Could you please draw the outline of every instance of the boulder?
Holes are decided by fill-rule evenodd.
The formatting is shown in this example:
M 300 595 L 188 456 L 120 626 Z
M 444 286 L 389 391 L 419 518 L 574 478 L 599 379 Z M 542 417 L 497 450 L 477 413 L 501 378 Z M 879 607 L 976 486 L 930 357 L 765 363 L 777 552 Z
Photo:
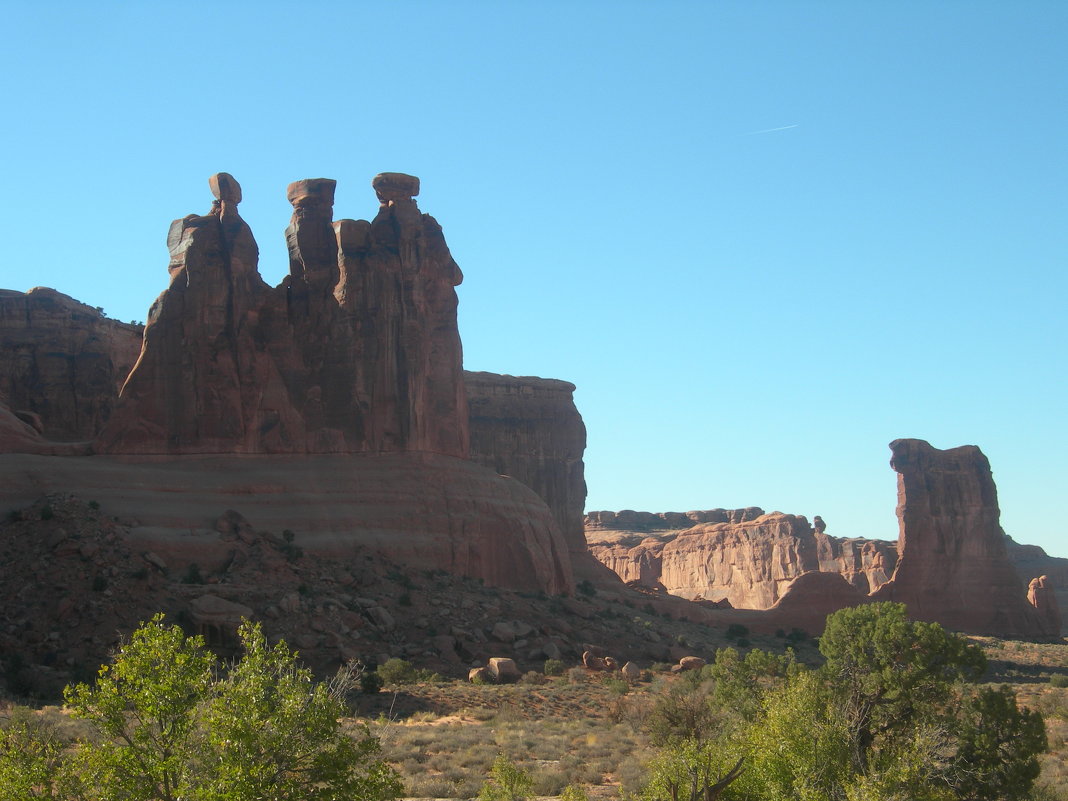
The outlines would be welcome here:
M 495 677 L 489 667 L 483 666 L 470 669 L 468 675 L 468 680 L 473 683 L 495 683 Z
M 493 678 L 498 683 L 511 683 L 519 680 L 522 675 L 513 659 L 500 657 L 489 658 L 487 667 Z
M 641 670 L 635 663 L 628 661 L 621 667 L 621 672 L 626 680 L 632 683 L 638 681 L 641 676 Z
M 690 655 L 684 657 L 679 660 L 678 664 L 680 671 L 700 670 L 702 668 L 706 665 L 706 660 L 700 657 Z

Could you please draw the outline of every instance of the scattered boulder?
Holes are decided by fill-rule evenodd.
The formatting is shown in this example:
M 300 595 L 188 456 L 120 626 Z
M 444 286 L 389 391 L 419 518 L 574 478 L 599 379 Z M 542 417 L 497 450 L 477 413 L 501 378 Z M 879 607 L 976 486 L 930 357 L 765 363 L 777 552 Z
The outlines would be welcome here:
M 679 660 L 678 665 L 680 671 L 684 671 L 699 670 L 706 665 L 706 660 L 700 657 L 689 655 L 691 656 L 686 656 Z
M 487 667 L 493 678 L 498 683 L 512 683 L 518 681 L 522 675 L 513 659 L 501 657 L 494 657 L 489 659 Z
M 621 667 L 621 672 L 626 680 L 632 683 L 637 682 L 640 678 L 641 674 L 641 670 L 635 663 L 628 661 Z

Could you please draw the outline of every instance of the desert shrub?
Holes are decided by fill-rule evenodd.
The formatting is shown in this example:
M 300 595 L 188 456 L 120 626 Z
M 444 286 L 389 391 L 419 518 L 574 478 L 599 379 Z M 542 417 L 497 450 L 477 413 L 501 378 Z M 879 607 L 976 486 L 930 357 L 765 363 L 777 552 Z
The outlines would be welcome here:
M 380 675 L 375 671 L 365 671 L 360 677 L 360 688 L 362 693 L 367 694 L 376 694 L 380 692 L 384 683 Z
M 581 595 L 588 597 L 592 597 L 596 595 L 596 589 L 592 582 L 586 578 L 576 584 L 576 591 Z
M 415 669 L 409 661 L 397 657 L 389 659 L 385 664 L 378 667 L 377 671 L 384 684 L 389 685 L 395 685 L 411 683 L 417 681 L 417 675 Z
M 410 592 L 403 592 L 398 598 L 398 606 L 410 607 L 412 604 L 412 598 Z
M 102 592 L 108 587 L 108 580 L 102 575 L 95 575 L 91 587 L 92 591 L 97 592 Z
M 185 574 L 181 580 L 181 583 L 186 584 L 203 584 L 204 580 L 197 563 L 190 563 Z
M 1052 674 L 1049 681 L 1050 686 L 1057 688 L 1063 688 L 1068 687 L 1068 674 Z
M 50 505 L 46 505 L 42 506 L 40 513 L 40 519 L 44 521 L 51 520 L 54 516 L 54 512 Z
M 573 784 L 569 784 L 560 791 L 560 801 L 589 801 L 589 797 L 584 788 L 579 785 Z
M 94 500 L 90 500 L 88 504 L 89 508 L 95 511 L 100 509 L 100 505 L 98 501 Z
M 533 780 L 528 772 L 518 767 L 515 763 L 502 753 L 497 756 L 491 769 L 489 779 L 483 784 L 478 796 L 479 801 L 518 801 L 528 796 L 534 788 Z
M 566 668 L 565 663 L 560 660 L 550 658 L 545 661 L 543 671 L 546 676 L 562 676 Z
M 745 637 L 750 633 L 748 627 L 742 624 L 732 623 L 727 627 L 725 635 L 728 639 L 737 639 Z
M 569 682 L 573 684 L 577 684 L 585 682 L 587 677 L 587 672 L 585 668 L 576 666 L 568 670 L 566 675 Z
M 519 680 L 519 684 L 530 685 L 539 685 L 546 684 L 548 681 L 547 677 L 542 673 L 537 671 L 527 671 Z

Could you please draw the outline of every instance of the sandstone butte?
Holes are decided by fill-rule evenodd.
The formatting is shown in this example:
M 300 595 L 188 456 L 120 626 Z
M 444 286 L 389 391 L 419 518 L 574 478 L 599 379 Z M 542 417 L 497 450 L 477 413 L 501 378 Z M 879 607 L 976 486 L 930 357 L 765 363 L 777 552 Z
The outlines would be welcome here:
M 294 209 L 286 234 L 291 270 L 280 286 L 270 287 L 259 277 L 257 241 L 238 211 L 242 191 L 234 177 L 222 172 L 208 181 L 215 200 L 209 213 L 175 220 L 168 231 L 168 286 L 153 304 L 144 327 L 119 323 L 52 289 L 0 293 L 0 457 L 7 501 L 24 504 L 50 490 L 91 492 L 138 518 L 133 534 L 181 563 L 197 561 L 213 548 L 210 521 L 231 505 L 225 486 L 241 496 L 241 511 L 259 526 L 276 525 L 306 531 L 302 547 L 333 553 L 370 545 L 416 569 L 445 569 L 516 589 L 568 592 L 576 575 L 597 577 L 603 569 L 587 555 L 582 529 L 584 428 L 566 381 L 463 372 L 455 288 L 463 278 L 436 221 L 417 208 L 418 178 L 386 172 L 372 181 L 380 205 L 374 220 L 333 220 L 334 180 L 310 179 L 291 183 L 286 194 Z M 184 534 L 202 532 L 194 545 Z M 84 457 L 64 462 L 57 455 Z
M 591 580 L 607 594 L 625 591 L 618 578 L 661 592 L 650 602 L 679 615 L 679 597 L 699 602 L 685 614 L 714 623 L 738 614 L 754 627 L 800 626 L 816 632 L 828 611 L 875 598 L 905 600 L 913 613 L 966 631 L 1026 637 L 1055 636 L 1060 627 L 1056 588 L 1068 585 L 1068 563 L 1003 537 L 989 465 L 976 448 L 937 451 L 916 439 L 894 442 L 901 524 L 900 543 L 829 537 L 822 520 L 755 509 L 655 515 L 633 512 L 583 514 L 585 426 L 573 402 L 574 384 L 549 379 L 463 371 L 455 288 L 463 279 L 436 221 L 417 208 L 418 178 L 398 173 L 382 173 L 371 182 L 380 204 L 374 220 L 333 220 L 334 180 L 304 179 L 287 187 L 294 214 L 285 232 L 291 272 L 274 288 L 259 277 L 257 243 L 238 211 L 242 189 L 223 172 L 208 181 L 215 200 L 209 213 L 176 219 L 168 233 L 168 286 L 151 307 L 146 326 L 120 323 L 54 290 L 0 291 L 0 466 L 5 501 L 18 508 L 57 490 L 95 499 L 130 520 L 125 536 L 131 546 L 178 571 L 193 563 L 218 571 L 232 563 L 234 534 L 219 522 L 239 512 L 250 531 L 300 531 L 301 548 L 339 564 L 370 552 L 413 571 L 442 569 L 512 589 L 568 594 L 579 580 Z M 1026 588 L 1009 564 L 1009 552 L 1026 578 L 1044 573 Z
M 996 490 L 987 458 L 974 445 L 942 451 L 920 440 L 904 439 L 891 443 L 893 469 L 898 473 L 899 542 L 838 538 L 828 535 L 819 515 L 811 526 L 805 517 L 752 508 L 681 513 L 593 512 L 586 516 L 586 535 L 592 554 L 625 581 L 688 598 L 725 601 L 737 609 L 765 609 L 773 619 L 817 631 L 824 616 L 835 609 L 872 600 L 904 601 L 915 618 L 938 621 L 953 629 L 978 634 L 1041 639 L 1059 636 L 1061 625 L 1055 580 L 1046 575 L 1029 580 L 1035 571 L 1063 573 L 1066 560 L 1050 559 L 1039 548 L 1015 545 L 1001 530 Z

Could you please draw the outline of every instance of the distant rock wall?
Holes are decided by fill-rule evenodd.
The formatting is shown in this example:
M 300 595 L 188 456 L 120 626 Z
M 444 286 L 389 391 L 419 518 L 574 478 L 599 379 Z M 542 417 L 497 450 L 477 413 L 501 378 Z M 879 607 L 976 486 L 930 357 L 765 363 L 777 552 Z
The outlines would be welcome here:
M 836 572 L 864 594 L 888 581 L 898 558 L 894 542 L 836 538 L 826 534 L 820 518 L 815 529 L 805 517 L 778 513 L 767 514 L 757 506 L 742 509 L 655 513 L 626 510 L 618 512 L 598 511 L 586 515 L 586 537 L 591 553 L 626 582 L 634 582 L 684 597 L 728 601 L 737 608 L 766 609 L 774 605 L 794 579 L 808 571 Z
M 91 440 L 111 414 L 121 386 L 137 358 L 141 347 L 142 326 L 123 323 L 107 318 L 98 310 L 52 289 L 36 288 L 26 293 L 0 289 L 0 399 L 12 412 L 19 414 L 46 439 L 60 442 Z

